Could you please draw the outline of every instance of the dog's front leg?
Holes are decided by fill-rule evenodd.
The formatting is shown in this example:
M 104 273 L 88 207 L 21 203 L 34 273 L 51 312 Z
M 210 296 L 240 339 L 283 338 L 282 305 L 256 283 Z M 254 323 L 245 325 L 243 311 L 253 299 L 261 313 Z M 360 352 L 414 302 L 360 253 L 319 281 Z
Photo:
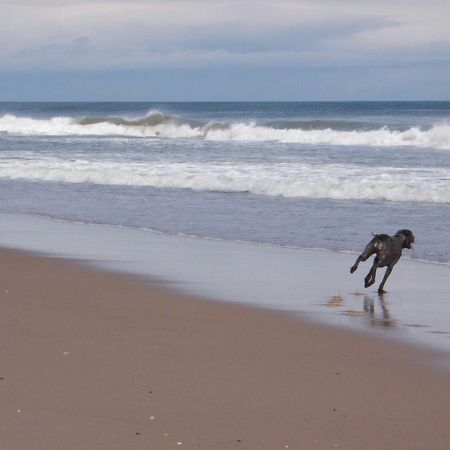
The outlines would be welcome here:
M 393 265 L 391 265 L 387 267 L 387 268 L 382 281 L 378 289 L 378 292 L 381 293 L 385 292 L 384 290 L 384 286 L 386 281 L 391 273 L 393 268 Z

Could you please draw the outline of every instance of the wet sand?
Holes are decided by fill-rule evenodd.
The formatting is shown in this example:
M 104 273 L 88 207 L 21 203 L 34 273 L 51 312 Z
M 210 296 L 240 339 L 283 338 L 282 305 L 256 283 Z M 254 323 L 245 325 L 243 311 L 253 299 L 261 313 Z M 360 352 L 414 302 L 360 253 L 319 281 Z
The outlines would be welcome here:
M 10 450 L 37 449 L 151 449 L 160 450 L 176 448 L 219 450 L 236 449 L 383 449 L 450 449 L 450 375 L 432 365 L 437 356 L 430 351 L 374 339 L 364 335 L 296 320 L 286 315 L 235 305 L 207 301 L 172 292 L 157 282 L 150 282 L 138 277 L 102 272 L 62 259 L 48 258 L 10 250 L 0 250 L 1 355 L 0 378 L 0 424 L 1 448 Z

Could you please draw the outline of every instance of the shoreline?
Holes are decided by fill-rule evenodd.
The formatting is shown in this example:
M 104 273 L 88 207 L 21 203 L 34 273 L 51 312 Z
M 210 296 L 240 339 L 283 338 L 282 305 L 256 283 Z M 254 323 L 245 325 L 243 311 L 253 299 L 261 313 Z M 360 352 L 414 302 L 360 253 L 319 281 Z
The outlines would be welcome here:
M 311 449 L 341 448 L 350 449 L 447 449 L 450 445 L 450 376 L 432 364 L 435 355 L 432 351 L 374 339 L 369 336 L 306 321 L 284 314 L 236 304 L 209 301 L 166 289 L 163 282 L 145 280 L 136 276 L 94 269 L 77 261 L 48 257 L 10 249 L 0 249 L 2 348 L 0 427 L 3 444 L 7 449 L 138 449 L 151 448 L 252 449 L 300 448 Z
M 315 322 L 360 331 L 378 337 L 387 337 L 394 342 L 402 342 L 447 352 L 449 348 L 450 330 L 447 318 L 450 312 L 448 304 L 450 267 L 402 259 L 396 267 L 387 287 L 389 292 L 380 299 L 375 288 L 366 290 L 362 286 L 367 265 L 353 275 L 348 270 L 355 260 L 355 254 L 289 248 L 170 235 L 143 230 L 106 225 L 88 225 L 33 216 L 0 214 L 0 246 L 13 248 L 86 262 L 95 268 L 122 273 L 128 273 L 147 278 L 161 280 L 170 288 L 184 294 L 236 304 L 243 304 L 305 317 Z

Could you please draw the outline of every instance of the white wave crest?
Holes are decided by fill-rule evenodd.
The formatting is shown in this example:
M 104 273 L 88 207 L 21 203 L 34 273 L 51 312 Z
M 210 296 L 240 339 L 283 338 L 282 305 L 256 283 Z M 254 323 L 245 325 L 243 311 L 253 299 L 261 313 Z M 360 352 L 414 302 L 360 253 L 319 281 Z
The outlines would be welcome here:
M 364 131 L 356 130 L 352 131 L 334 130 L 329 128 L 316 130 L 290 129 L 276 129 L 262 126 L 241 124 L 233 124 L 228 129 L 214 130 L 208 131 L 206 138 L 211 140 L 224 141 L 228 140 L 245 141 L 272 141 L 284 143 L 319 144 L 337 145 L 382 146 L 412 146 L 450 149 L 450 125 L 446 124 L 435 125 L 427 131 L 414 127 L 404 131 L 390 130 L 385 127 L 376 130 Z
M 106 120 L 102 122 L 97 120 L 93 123 L 81 122 L 69 117 L 56 117 L 49 119 L 39 119 L 24 117 L 19 117 L 9 114 L 0 117 L 0 132 L 9 134 L 55 136 L 121 136 L 130 137 L 175 139 L 194 138 L 216 141 L 235 141 L 291 143 L 323 145 L 393 146 L 412 146 L 445 149 L 450 149 L 450 124 L 446 123 L 436 124 L 429 129 L 425 130 L 415 127 L 402 131 L 389 129 L 385 127 L 375 130 L 364 131 L 358 130 L 311 129 L 311 130 L 290 128 L 280 129 L 261 125 L 241 123 L 224 124 L 217 126 L 210 124 L 196 126 L 188 122 L 168 120 L 154 125 L 149 124 L 151 120 L 134 121 L 137 125 L 125 120 L 114 122 Z
M 313 165 L 285 163 L 266 165 L 247 164 L 243 165 L 232 164 L 142 163 L 79 160 L 71 161 L 49 158 L 36 160 L 5 160 L 0 166 L 0 178 L 75 183 L 90 183 L 102 185 L 143 186 L 162 188 L 181 188 L 201 191 L 246 192 L 261 195 L 300 198 L 354 199 L 422 202 L 450 203 L 450 169 L 397 169 L 388 167 L 369 168 L 353 165 Z
M 193 128 L 187 124 L 163 123 L 152 126 L 134 126 L 112 123 L 107 121 L 94 123 L 83 124 L 72 118 L 66 117 L 56 117 L 49 119 L 38 119 L 23 117 L 19 117 L 12 115 L 5 115 L 0 118 L 0 132 L 11 134 L 47 136 L 117 136 L 142 137 L 183 138 L 199 137 L 203 135 L 201 130 Z

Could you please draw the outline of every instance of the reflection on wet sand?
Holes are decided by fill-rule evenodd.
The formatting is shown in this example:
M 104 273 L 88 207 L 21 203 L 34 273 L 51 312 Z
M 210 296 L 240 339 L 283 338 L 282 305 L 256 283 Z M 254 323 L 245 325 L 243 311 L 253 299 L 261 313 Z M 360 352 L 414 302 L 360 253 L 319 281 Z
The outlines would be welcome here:
M 374 299 L 370 296 L 364 295 L 364 311 L 368 312 L 372 325 L 375 326 L 393 327 L 396 326 L 396 322 L 391 318 L 389 310 L 387 305 L 384 299 L 382 293 L 378 297 L 378 302 L 382 311 L 375 311 Z
M 368 322 L 371 326 L 394 327 L 397 325 L 395 320 L 391 316 L 387 304 L 382 295 L 378 295 L 378 301 L 376 302 L 374 298 L 368 295 L 362 294 L 354 294 L 355 297 L 363 296 L 363 301 L 361 309 L 352 309 L 340 310 L 341 314 L 352 317 L 360 317 L 367 318 Z M 344 298 L 339 295 L 333 295 L 325 304 L 326 306 L 334 308 L 338 307 L 340 308 L 346 306 L 346 303 L 353 306 L 355 302 L 351 301 L 345 302 Z
M 432 334 L 450 337 L 450 332 L 437 329 L 437 330 L 430 329 L 429 325 L 414 322 L 410 323 L 402 323 L 401 317 L 396 319 L 393 318 L 390 312 L 388 303 L 382 293 L 377 296 L 373 296 L 358 292 L 354 292 L 345 296 L 338 295 L 334 295 L 321 305 L 335 309 L 338 314 L 344 316 L 358 318 L 358 324 L 373 327 L 394 328 L 399 329 L 403 327 L 407 327 L 411 329 L 429 329 L 425 332 Z

